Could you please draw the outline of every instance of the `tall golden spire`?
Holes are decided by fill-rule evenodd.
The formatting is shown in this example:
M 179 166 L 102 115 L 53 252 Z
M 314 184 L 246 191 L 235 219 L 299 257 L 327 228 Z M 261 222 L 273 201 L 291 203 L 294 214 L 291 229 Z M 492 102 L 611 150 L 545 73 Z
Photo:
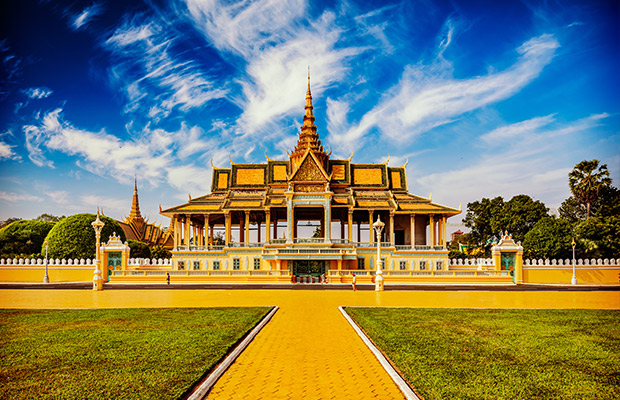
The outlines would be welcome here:
M 140 212 L 139 205 L 138 195 L 137 184 L 137 178 L 135 175 L 134 180 L 134 190 L 133 194 L 132 205 L 129 217 L 130 221 L 131 219 L 135 220 L 142 221 L 143 219 Z
M 303 122 L 297 144 L 290 158 L 292 163 L 293 170 L 297 167 L 303 156 L 308 149 L 310 149 L 321 163 L 325 164 L 327 156 L 322 146 L 317 132 L 317 128 L 314 122 L 312 98 L 310 86 L 310 69 L 308 66 L 308 84 L 306 96 L 305 112 L 303 118 Z

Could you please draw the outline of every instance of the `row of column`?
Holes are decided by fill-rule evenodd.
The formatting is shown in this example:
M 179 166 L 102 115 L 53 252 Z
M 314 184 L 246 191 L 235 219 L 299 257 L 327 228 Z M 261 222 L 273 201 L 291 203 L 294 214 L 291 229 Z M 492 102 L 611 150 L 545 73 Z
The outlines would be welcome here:
M 174 247 L 190 245 L 190 238 L 194 238 L 193 246 L 204 246 L 210 243 L 213 238 L 214 225 L 209 222 L 210 214 L 203 214 L 204 224 L 193 225 L 189 216 L 174 215 L 173 219 L 174 233 Z M 446 217 L 441 216 L 437 219 L 431 214 L 429 218 L 430 234 L 430 246 L 446 246 Z M 271 210 L 265 210 L 265 225 L 267 241 L 271 240 L 273 227 L 273 238 L 277 238 L 277 227 L 278 219 L 271 220 Z M 244 211 L 245 218 L 240 221 L 240 243 L 249 244 L 250 211 Z M 292 243 L 294 237 L 294 207 L 287 207 L 287 243 Z M 395 244 L 394 225 L 394 212 L 390 211 L 386 232 L 391 244 Z M 227 246 L 231 241 L 232 216 L 229 211 L 225 216 L 225 242 Z M 410 223 L 411 247 L 415 247 L 416 227 L 416 214 L 410 214 Z M 347 221 L 348 231 L 348 240 L 351 241 L 353 237 L 353 210 L 349 208 Z M 374 235 L 372 231 L 374 222 L 374 210 L 369 210 L 369 243 L 374 244 Z M 325 240 L 329 243 L 331 239 L 331 223 L 323 223 Z M 324 221 L 331 221 L 331 207 L 324 207 Z M 261 243 L 261 221 L 257 221 L 258 228 L 257 233 L 257 240 Z M 358 223 L 358 239 L 361 235 L 361 224 Z M 341 237 L 344 237 L 344 225 L 341 223 Z

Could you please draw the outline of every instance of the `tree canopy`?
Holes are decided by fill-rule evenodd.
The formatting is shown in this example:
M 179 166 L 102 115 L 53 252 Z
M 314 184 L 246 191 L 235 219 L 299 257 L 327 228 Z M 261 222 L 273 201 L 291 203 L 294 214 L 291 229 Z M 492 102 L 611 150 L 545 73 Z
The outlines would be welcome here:
M 523 243 L 524 251 L 524 256 L 528 258 L 567 258 L 571 256 L 572 248 L 571 244 L 572 240 L 571 235 L 571 225 L 567 220 L 552 216 L 548 216 L 539 220 L 525 236 Z
M 590 217 L 591 205 L 598 197 L 602 187 L 611 185 L 611 181 L 606 163 L 599 166 L 599 160 L 594 159 L 589 161 L 585 160 L 577 164 L 569 174 L 569 186 L 574 197 L 582 203 L 586 205 L 586 217 Z
M 468 204 L 466 216 L 463 221 L 465 225 L 471 229 L 471 238 L 480 246 L 489 246 L 493 238 L 497 238 L 503 231 L 507 231 L 511 233 L 516 241 L 523 241 L 527 233 L 538 221 L 547 216 L 548 210 L 543 203 L 537 200 L 533 200 L 530 196 L 522 194 L 514 197 L 505 203 L 502 197 L 498 197 L 491 199 L 484 198 L 480 201 L 473 202 Z

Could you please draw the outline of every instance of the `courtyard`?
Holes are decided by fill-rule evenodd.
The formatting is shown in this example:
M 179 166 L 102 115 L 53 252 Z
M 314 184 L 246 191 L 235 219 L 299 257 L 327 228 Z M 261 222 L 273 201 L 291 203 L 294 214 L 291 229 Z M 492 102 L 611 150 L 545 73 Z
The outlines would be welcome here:
M 495 309 L 583 309 L 620 310 L 620 293 L 616 290 L 564 290 L 560 288 L 535 291 L 473 290 L 392 291 L 378 292 L 363 290 L 355 292 L 347 290 L 245 290 L 241 289 L 201 290 L 183 290 L 181 285 L 176 285 L 174 290 L 140 290 L 138 284 L 119 290 L 105 290 L 101 292 L 86 290 L 42 290 L 6 289 L 0 290 L 0 307 L 9 309 L 176 308 L 279 306 L 277 313 L 211 389 L 209 398 L 403 398 L 397 386 L 339 311 L 338 307 L 385 307 Z

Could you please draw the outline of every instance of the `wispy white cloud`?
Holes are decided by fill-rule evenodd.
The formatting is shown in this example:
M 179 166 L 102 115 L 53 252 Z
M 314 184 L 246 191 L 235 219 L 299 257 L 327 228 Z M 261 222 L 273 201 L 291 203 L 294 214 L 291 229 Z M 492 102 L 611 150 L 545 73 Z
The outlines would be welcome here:
M 45 113 L 38 121 L 38 125 L 28 125 L 23 127 L 27 141 L 30 159 L 38 166 L 54 166 L 46 157 L 46 152 L 51 151 L 60 152 L 77 157 L 77 165 L 92 173 L 113 178 L 124 184 L 128 184 L 136 173 L 154 185 L 164 182 L 174 187 L 182 188 L 183 182 L 193 182 L 199 190 L 205 191 L 209 188 L 211 176 L 206 166 L 196 165 L 194 161 L 187 161 L 188 157 L 200 151 L 208 155 L 214 153 L 217 146 L 217 139 L 207 137 L 200 127 L 188 127 L 184 123 L 178 131 L 170 132 L 160 129 L 151 130 L 145 129 L 139 139 L 123 140 L 104 131 L 94 132 L 77 128 L 63 119 L 61 108 Z M 191 175 L 182 179 L 184 173 Z
M 358 123 L 352 126 L 343 134 L 332 134 L 329 139 L 336 143 L 352 145 L 359 141 L 372 129 L 377 129 L 391 139 L 409 140 L 418 134 L 449 123 L 459 118 L 466 113 L 507 98 L 516 93 L 537 77 L 545 66 L 551 62 L 559 45 L 558 41 L 551 35 L 544 34 L 527 41 L 517 49 L 519 56 L 516 62 L 506 70 L 474 78 L 459 80 L 452 78 L 450 69 L 443 63 L 428 65 L 411 65 L 407 66 L 398 84 L 391 88 L 384 97 L 374 108 L 364 115 Z M 440 47 L 448 44 L 447 39 L 440 42 Z
M 125 112 L 146 112 L 150 118 L 157 120 L 168 116 L 172 110 L 177 109 L 186 112 L 191 109 L 203 107 L 210 100 L 226 97 L 228 90 L 217 85 L 197 62 L 191 59 L 185 59 L 174 51 L 174 45 L 179 38 L 177 31 L 168 29 L 161 25 L 162 21 L 142 16 L 137 16 L 126 21 L 105 41 L 104 45 L 111 53 L 114 59 L 110 72 L 111 79 L 123 89 L 127 97 L 128 102 L 125 108 Z
M 316 19 L 310 19 L 307 13 L 308 3 L 303 0 L 278 1 L 266 0 L 251 2 L 233 2 L 186 0 L 189 15 L 195 27 L 219 50 L 242 58 L 247 76 L 237 79 L 242 88 L 243 96 L 236 99 L 243 112 L 238 121 L 239 133 L 250 134 L 262 133 L 262 128 L 294 111 L 303 112 L 306 67 L 311 64 L 314 96 L 320 93 L 343 78 L 348 70 L 346 60 L 362 52 L 363 48 L 342 46 L 341 39 L 345 31 L 335 22 L 335 13 L 326 10 Z
M 103 10 L 102 5 L 97 3 L 85 8 L 80 12 L 70 16 L 70 22 L 71 28 L 75 30 L 79 30 L 83 28 L 97 16 L 101 14 Z
M 21 156 L 15 153 L 14 148 L 15 146 L 9 144 L 4 141 L 0 140 L 0 161 L 11 160 L 21 160 Z M 0 138 L 7 137 L 12 137 L 13 135 L 11 130 L 8 130 L 0 135 Z
M 42 197 L 28 194 L 21 194 L 10 192 L 0 191 L 0 200 L 13 203 L 17 202 L 30 201 L 35 201 L 40 202 L 44 200 Z
M 105 196 L 93 195 L 84 195 L 79 197 L 79 200 L 83 209 L 95 210 L 98 206 L 105 215 L 110 215 L 114 214 L 121 215 L 127 211 L 127 199 L 122 199 Z
M 35 87 L 33 88 L 29 88 L 22 91 L 29 99 L 41 99 L 49 97 L 53 92 L 54 91 L 46 87 Z
M 70 194 L 68 191 L 60 190 L 54 190 L 50 191 L 46 191 L 45 193 L 50 200 L 55 203 L 64 205 L 69 204 Z
M 568 122 L 558 122 L 553 115 L 544 116 L 503 126 L 483 135 L 481 145 L 485 147 L 470 164 L 449 170 L 418 177 L 410 177 L 415 187 L 431 191 L 439 202 L 455 203 L 462 201 L 473 201 L 485 197 L 493 197 L 500 195 L 508 198 L 521 193 L 527 187 L 527 194 L 537 198 L 545 198 L 548 206 L 557 207 L 568 194 L 567 175 L 574 165 L 574 159 L 567 157 L 571 150 L 570 145 L 577 135 L 586 135 L 601 124 L 608 115 L 603 113 Z

